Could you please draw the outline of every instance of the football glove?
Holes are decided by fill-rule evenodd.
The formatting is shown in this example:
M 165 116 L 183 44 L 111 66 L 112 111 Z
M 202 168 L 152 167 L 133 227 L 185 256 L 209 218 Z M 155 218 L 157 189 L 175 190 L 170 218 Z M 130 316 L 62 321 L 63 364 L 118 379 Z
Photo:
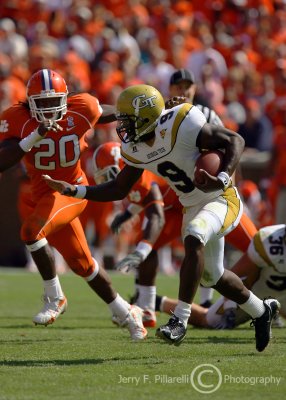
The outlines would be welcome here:
M 183 103 L 187 102 L 187 98 L 184 96 L 175 96 L 169 99 L 165 102 L 165 109 L 170 109 L 174 107 Z
M 222 318 L 220 322 L 216 327 L 216 329 L 232 329 L 235 327 L 236 317 L 236 308 L 230 308 L 226 310 L 225 310 L 222 316 Z
M 124 258 L 115 265 L 115 268 L 119 271 L 125 273 L 129 272 L 130 270 L 138 268 L 138 267 L 143 260 L 143 255 L 137 251 L 136 250 L 132 253 L 131 253 Z
M 113 233 L 114 233 L 118 234 L 120 230 L 122 224 L 131 218 L 132 214 L 127 210 L 122 213 L 118 214 L 117 214 L 112 222 L 110 227 Z

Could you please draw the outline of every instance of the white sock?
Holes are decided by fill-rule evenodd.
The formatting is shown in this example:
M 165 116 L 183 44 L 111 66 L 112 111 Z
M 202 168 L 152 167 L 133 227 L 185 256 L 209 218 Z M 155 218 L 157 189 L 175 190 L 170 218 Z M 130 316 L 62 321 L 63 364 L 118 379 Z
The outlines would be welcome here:
M 148 309 L 152 311 L 155 311 L 156 291 L 156 286 L 149 286 L 137 285 L 138 287 L 139 295 L 136 304 L 143 309 Z
M 184 323 L 185 327 L 187 327 L 189 316 L 190 318 L 191 310 L 191 304 L 184 302 L 179 300 L 177 305 L 174 311 L 175 316 L 177 317 Z
M 200 304 L 202 304 L 206 302 L 207 301 L 211 301 L 213 297 L 213 295 L 214 289 L 210 288 L 205 288 L 207 287 L 200 286 Z
M 58 298 L 63 298 L 64 296 L 60 283 L 58 276 L 56 274 L 56 277 L 50 280 L 44 280 L 43 282 L 45 295 L 51 299 Z
M 117 294 L 116 298 L 110 303 L 108 305 L 113 315 L 117 316 L 118 317 L 122 320 L 124 320 L 127 316 L 129 312 L 130 308 L 130 304 L 126 301 L 118 294 Z
M 244 303 L 243 304 L 239 304 L 239 307 L 253 318 L 257 318 L 261 316 L 262 316 L 265 311 L 265 307 L 262 300 L 260 299 L 256 296 L 250 291 L 250 295 L 248 300 Z

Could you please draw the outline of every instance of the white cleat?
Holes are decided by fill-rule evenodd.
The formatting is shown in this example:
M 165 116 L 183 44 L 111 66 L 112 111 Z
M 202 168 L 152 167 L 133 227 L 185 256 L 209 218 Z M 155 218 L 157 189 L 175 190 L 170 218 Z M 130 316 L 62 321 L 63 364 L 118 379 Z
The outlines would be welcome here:
M 153 311 L 148 309 L 144 309 L 146 310 L 143 310 L 143 315 L 142 320 L 143 318 L 143 323 L 144 327 L 148 328 L 149 327 L 155 327 L 156 325 L 157 320 L 156 319 L 156 313 Z
M 114 315 L 112 317 L 112 323 L 117 326 L 123 328 L 127 326 L 128 322 L 127 321 L 127 317 L 126 319 L 122 321 L 118 316 Z
M 34 316 L 33 321 L 35 325 L 44 325 L 46 326 L 53 323 L 58 317 L 66 311 L 67 307 L 67 301 L 66 297 L 60 298 L 56 298 L 52 300 L 48 297 L 44 295 L 44 305 L 42 309 L 38 314 Z
M 131 338 L 134 340 L 142 340 L 146 338 L 147 336 L 147 331 L 143 325 L 143 320 L 142 322 L 143 314 L 143 310 L 137 306 L 136 305 L 132 305 L 124 323 L 127 322 L 127 327 L 130 333 Z

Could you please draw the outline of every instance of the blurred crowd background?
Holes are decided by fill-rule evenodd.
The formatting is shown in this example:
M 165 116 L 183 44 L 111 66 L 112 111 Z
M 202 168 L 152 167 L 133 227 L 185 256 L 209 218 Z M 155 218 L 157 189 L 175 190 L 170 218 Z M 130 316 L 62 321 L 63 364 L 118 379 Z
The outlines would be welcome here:
M 69 92 L 88 92 L 94 95 L 104 104 L 114 104 L 120 91 L 129 85 L 143 83 L 156 86 L 167 99 L 170 75 L 177 69 L 185 68 L 193 72 L 197 86 L 197 102 L 208 106 L 216 111 L 227 127 L 240 133 L 245 138 L 246 146 L 237 176 L 237 184 L 244 199 L 246 208 L 258 228 L 273 223 L 286 223 L 286 206 L 286 142 L 286 0 L 278 0 L 101 0 L 8 0 L 0 3 L 0 112 L 18 101 L 26 100 L 26 84 L 31 74 L 41 68 L 51 68 L 62 74 L 68 84 Z M 0 265 L 27 267 L 29 263 L 24 247 L 19 238 L 19 229 L 21 217 L 21 195 L 25 194 L 26 178 L 19 167 L 3 173 L 0 179 Z M 121 206 L 117 204 L 104 214 L 98 211 L 98 204 L 92 204 L 90 213 L 83 218 L 89 240 L 95 251 L 103 252 L 102 258 L 125 253 L 132 244 L 133 225 L 127 227 L 115 241 L 108 228 L 111 216 Z M 101 143 L 108 140 L 118 141 L 113 123 L 106 126 L 97 126 L 90 136 L 91 149 L 83 160 L 89 174 L 89 160 L 93 150 Z M 172 269 L 182 250 L 178 242 L 166 250 L 168 261 L 162 262 L 163 268 Z M 95 216 L 91 222 L 88 215 Z

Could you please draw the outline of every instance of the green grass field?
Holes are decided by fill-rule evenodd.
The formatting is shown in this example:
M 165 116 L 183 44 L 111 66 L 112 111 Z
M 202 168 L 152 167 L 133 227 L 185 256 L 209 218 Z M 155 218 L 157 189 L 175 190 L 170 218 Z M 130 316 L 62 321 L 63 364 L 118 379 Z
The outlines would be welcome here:
M 129 338 L 128 331 L 115 327 L 111 322 L 109 309 L 90 289 L 84 281 L 72 274 L 68 274 L 60 277 L 69 305 L 68 311 L 53 325 L 48 327 L 34 326 L 31 321 L 32 316 L 39 311 L 42 292 L 41 280 L 38 274 L 2 269 L 0 273 L 0 343 L 1 347 L 0 364 L 0 400 L 51 400 L 68 399 L 87 400 L 91 399 L 106 400 L 160 399 L 171 400 L 210 398 L 214 400 L 227 398 L 236 399 L 285 399 L 286 387 L 286 329 L 273 329 L 274 337 L 269 347 L 262 354 L 255 351 L 254 330 L 247 324 L 233 331 L 217 331 L 189 328 L 187 337 L 180 347 L 169 346 L 155 337 L 155 329 L 149 329 L 148 339 L 142 343 L 133 343 Z M 113 273 L 111 277 L 116 289 L 125 297 L 133 293 L 133 277 Z M 160 275 L 158 279 L 158 292 L 177 297 L 178 277 L 168 277 Z M 168 315 L 158 315 L 158 324 L 165 323 L 168 319 Z M 194 387 L 203 391 L 213 393 L 200 393 Z

